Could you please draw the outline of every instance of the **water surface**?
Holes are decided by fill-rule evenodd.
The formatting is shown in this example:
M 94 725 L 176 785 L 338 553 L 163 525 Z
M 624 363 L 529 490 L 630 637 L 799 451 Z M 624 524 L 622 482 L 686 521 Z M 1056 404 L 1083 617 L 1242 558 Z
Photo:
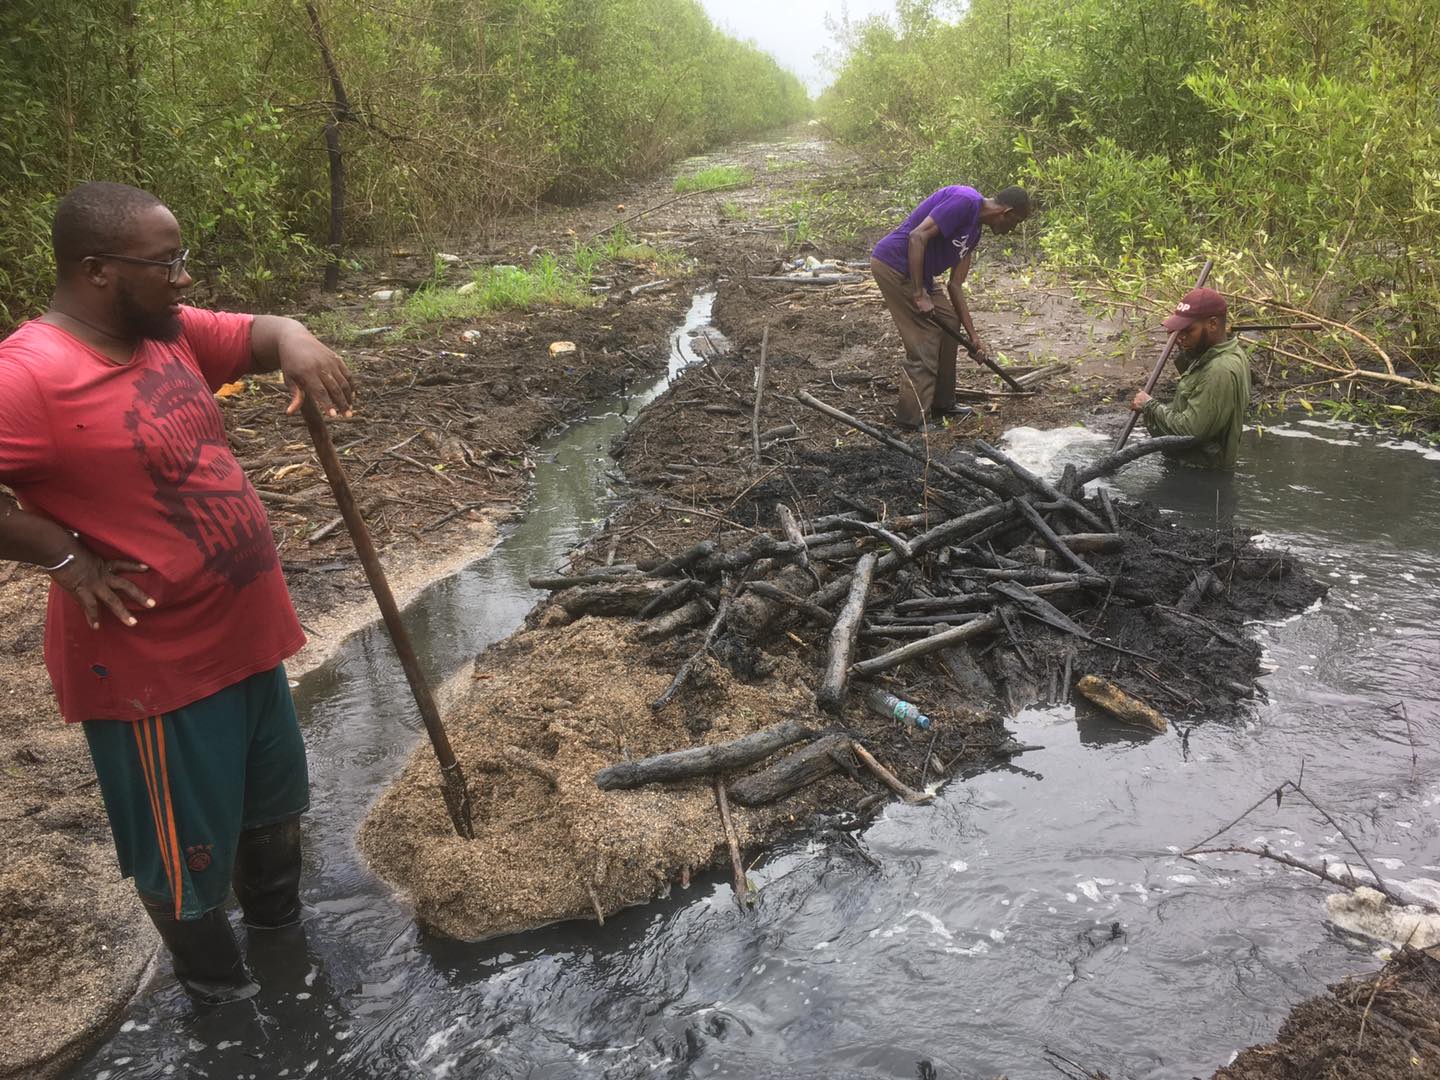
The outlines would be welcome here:
M 892 806 L 859 835 L 823 829 L 756 866 L 759 907 L 743 914 L 718 876 L 598 926 L 577 923 L 474 946 L 427 938 L 356 856 L 352 835 L 367 806 L 416 743 L 419 726 L 401 673 L 380 633 L 361 633 L 299 688 L 317 807 L 308 822 L 306 900 L 316 908 L 303 948 L 258 945 L 251 953 L 266 990 L 246 1005 L 197 1013 L 167 974 L 135 1000 L 121 1029 L 76 1072 L 84 1077 L 237 1076 L 434 1077 L 914 1077 L 925 1059 L 944 1077 L 1052 1078 L 1043 1047 L 1120 1078 L 1205 1077 L 1241 1046 L 1271 1038 L 1291 1005 L 1345 974 L 1377 965 L 1370 949 L 1321 921 L 1322 887 L 1281 867 L 1239 859 L 1186 862 L 1177 854 L 1305 765 L 1305 783 L 1396 880 L 1440 875 L 1440 841 L 1434 817 L 1440 777 L 1440 637 L 1433 616 L 1440 593 L 1440 464 L 1420 452 L 1351 430 L 1295 421 L 1245 436 L 1240 471 L 1225 485 L 1145 460 L 1117 480 L 1126 496 L 1154 500 L 1197 527 L 1248 526 L 1294 552 L 1332 587 L 1319 609 L 1258 630 L 1275 671 L 1263 681 L 1269 698 L 1244 717 L 1195 727 L 1185 750 L 1178 735 L 1149 738 L 1052 709 L 1028 709 L 1011 724 L 1022 741 L 1046 746 L 1001 770 L 950 781 L 931 807 Z M 408 613 L 422 652 L 441 675 L 512 630 L 534 600 L 524 578 L 552 566 L 614 506 L 606 445 L 626 420 L 614 412 L 573 427 L 542 455 L 532 508 L 491 557 L 428 591 Z M 1310 859 L 1344 856 L 1339 836 L 1298 806 L 1268 804 L 1232 835 L 1240 843 L 1264 842 Z M 1048 471 L 1103 453 L 1107 441 L 1072 428 L 1059 433 L 1013 432 L 1009 448 Z M 1390 705 L 1406 701 L 1412 736 Z

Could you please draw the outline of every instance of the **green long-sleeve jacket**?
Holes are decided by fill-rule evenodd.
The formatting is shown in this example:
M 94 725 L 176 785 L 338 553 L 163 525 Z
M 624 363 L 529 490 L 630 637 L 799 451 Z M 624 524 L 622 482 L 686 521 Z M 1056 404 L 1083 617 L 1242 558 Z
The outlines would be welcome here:
M 1250 364 L 1237 338 L 1231 338 L 1208 350 L 1192 363 L 1180 377 L 1173 401 L 1168 405 L 1152 400 L 1142 408 L 1141 415 L 1151 435 L 1184 435 L 1205 438 L 1206 442 L 1192 449 L 1173 455 L 1178 459 L 1201 467 L 1231 469 L 1237 461 L 1241 433 L 1251 394 Z

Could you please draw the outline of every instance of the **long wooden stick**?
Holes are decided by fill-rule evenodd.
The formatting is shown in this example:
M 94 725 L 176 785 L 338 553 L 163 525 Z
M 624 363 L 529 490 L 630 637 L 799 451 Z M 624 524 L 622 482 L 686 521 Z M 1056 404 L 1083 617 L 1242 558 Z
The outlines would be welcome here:
M 473 839 L 473 829 L 468 789 L 462 768 L 453 751 L 423 670 L 419 662 L 365 522 L 356 504 L 345 473 L 324 420 L 308 394 L 302 401 L 302 413 L 338 506 L 415 699 L 438 762 L 442 780 L 441 789 L 455 832 L 464 839 Z
M 973 360 L 989 369 L 998 376 L 1016 392 L 1026 393 L 1022 384 L 1002 369 L 986 354 L 978 351 L 969 339 L 950 328 L 936 313 L 931 312 L 930 320 L 963 348 Z
M 932 635 L 882 655 L 852 665 L 851 672 L 853 676 L 868 676 L 887 670 L 907 661 L 996 630 L 1002 625 L 998 615 L 990 614 L 980 619 L 969 622 L 953 629 Z
M 859 742 L 852 742 L 851 745 L 862 764 L 899 796 L 906 803 L 912 805 L 923 805 L 933 801 L 933 796 L 927 793 L 918 792 L 903 783 L 888 769 L 883 765 L 865 748 Z
M 761 462 L 761 442 L 759 425 L 766 380 L 766 366 L 768 349 L 769 325 L 768 322 L 763 329 L 760 355 L 755 377 L 755 394 L 752 415 L 753 466 L 758 470 Z
M 979 453 L 1005 466 L 1029 487 L 1049 499 L 1061 503 L 1067 511 L 1091 527 L 1098 533 L 1106 532 L 1106 525 L 1087 508 L 1065 495 L 1052 484 L 1028 469 L 1014 459 L 983 440 L 977 438 L 973 444 Z
M 852 577 L 849 595 L 836 620 L 830 636 L 828 656 L 822 684 L 817 694 L 817 702 L 821 708 L 833 715 L 839 715 L 843 707 L 848 686 L 849 670 L 857 638 L 865 612 L 867 600 L 877 559 L 873 552 L 859 558 Z
M 1145 393 L 1152 393 L 1179 339 L 1180 331 L 1170 333 L 1160 357 L 1143 387 Z M 1113 447 L 1114 452 L 1123 449 L 1133 431 L 1139 416 L 1138 412 L 1132 411 L 1121 433 Z M 1197 279 L 1195 288 L 1202 288 L 1208 279 L 1214 260 L 1207 259 Z
M 731 859 L 737 903 L 743 908 L 748 904 L 748 886 L 740 851 L 738 837 L 730 814 L 725 783 L 721 777 L 714 777 L 714 790 Z
M 953 468 L 927 457 L 924 453 L 913 448 L 901 440 L 822 401 L 801 389 L 796 395 L 797 400 L 815 410 L 840 421 L 888 447 L 926 464 L 930 469 L 962 485 L 982 488 L 989 492 L 1004 495 L 1009 493 L 996 479 L 985 475 L 979 470 L 964 466 Z

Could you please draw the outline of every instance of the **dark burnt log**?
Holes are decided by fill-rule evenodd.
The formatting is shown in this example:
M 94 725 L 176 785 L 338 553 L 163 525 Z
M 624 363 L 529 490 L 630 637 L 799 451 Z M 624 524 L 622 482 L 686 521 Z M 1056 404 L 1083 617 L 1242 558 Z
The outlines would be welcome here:
M 982 440 L 976 439 L 973 444 L 981 454 L 1005 466 L 1027 486 L 1046 498 L 1059 504 L 1068 512 L 1090 526 L 1097 532 L 1104 532 L 1106 527 L 1102 521 L 1089 510 L 1063 493 L 1052 484 L 1037 475 L 1006 454 Z
M 640 561 L 637 565 L 640 570 L 652 577 L 667 577 L 679 575 L 687 571 L 703 560 L 711 557 L 717 552 L 717 546 L 714 541 L 705 540 L 670 558 Z
M 1012 503 L 1029 522 L 1032 528 L 1055 553 L 1082 573 L 1092 576 L 1099 576 L 1097 571 L 1072 551 L 1044 521 L 1036 510 L 1029 503 L 1022 499 L 1015 499 Z
M 854 562 L 862 553 L 864 541 L 847 541 L 815 547 L 809 550 L 810 560 L 817 562 Z
M 765 582 L 752 582 L 747 584 L 746 591 L 777 602 L 807 616 L 810 620 L 826 626 L 834 625 L 835 615 L 803 598 Z
M 833 715 L 839 715 L 845 700 L 851 662 L 858 632 L 864 615 L 877 558 L 873 553 L 861 556 L 852 575 L 849 595 L 837 618 L 831 632 L 826 666 L 817 698 L 820 707 Z
M 742 637 L 753 641 L 765 636 L 772 623 L 788 608 L 797 606 L 775 593 L 784 593 L 804 601 L 814 590 L 816 585 L 813 572 L 790 564 L 780 569 L 769 582 L 748 582 L 745 591 L 734 600 L 728 623 L 732 631 Z M 834 617 L 827 612 L 823 625 L 831 625 Z
M 983 592 L 968 594 L 957 594 L 948 596 L 915 598 L 901 601 L 894 605 L 894 612 L 901 614 L 940 612 L 971 612 L 988 610 L 994 603 L 993 597 Z
M 767 534 L 762 534 L 744 548 L 720 554 L 714 554 L 701 559 L 695 564 L 694 571 L 698 576 L 712 577 L 742 569 L 761 559 L 770 558 L 788 561 L 805 552 L 804 546 L 796 547 L 787 542 L 777 540 Z
M 613 583 L 620 579 L 629 577 L 640 581 L 640 576 L 635 565 L 626 564 L 602 567 L 598 567 L 580 574 L 570 575 L 542 575 L 529 578 L 530 587 L 537 590 L 558 591 L 571 588 Z
M 695 579 L 686 578 L 666 587 L 637 614 L 640 619 L 648 619 L 679 604 L 695 593 L 705 588 L 703 583 Z
M 832 734 L 821 737 L 803 748 L 789 754 L 762 770 L 733 781 L 729 786 L 730 799 L 737 804 L 749 807 L 773 803 L 842 769 L 837 756 L 849 750 L 850 740 L 844 735 Z
M 698 597 L 674 609 L 652 619 L 640 629 L 638 636 L 644 642 L 653 644 L 666 640 L 692 627 L 703 623 L 714 614 L 714 608 L 704 597 Z
M 554 602 L 573 617 L 592 615 L 613 616 L 638 614 L 665 589 L 662 582 L 645 579 L 632 581 L 617 582 L 564 590 L 554 595 Z
M 727 742 L 711 744 L 669 752 L 631 762 L 618 762 L 595 773 L 595 782 L 601 790 L 628 790 L 652 783 L 669 783 L 746 767 L 793 743 L 814 737 L 814 732 L 798 721 L 790 720 Z
M 1143 456 L 1158 452 L 1177 452 L 1200 445 L 1203 440 L 1187 436 L 1160 436 L 1127 446 L 1123 449 L 1102 458 L 1083 469 L 1077 474 L 1076 481 L 1081 487 L 1100 477 L 1107 475 Z
M 860 630 L 859 638 L 866 641 L 887 640 L 905 640 L 925 638 L 944 631 L 965 620 L 958 617 L 952 620 L 931 625 L 922 625 L 868 624 Z
M 882 541 L 888 545 L 896 555 L 906 561 L 913 559 L 913 552 L 909 544 L 893 532 L 875 523 L 860 521 L 837 522 L 837 531 L 863 534 Z

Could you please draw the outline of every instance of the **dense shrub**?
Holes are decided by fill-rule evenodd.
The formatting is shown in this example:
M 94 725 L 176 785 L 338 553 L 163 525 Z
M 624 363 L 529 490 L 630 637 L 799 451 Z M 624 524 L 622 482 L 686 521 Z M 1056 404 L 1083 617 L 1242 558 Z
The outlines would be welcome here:
M 837 79 L 820 106 L 840 138 L 895 160 L 913 197 L 944 183 L 969 182 L 988 190 L 1021 176 L 1042 200 L 1042 247 L 1057 263 L 1154 269 L 1201 252 L 1220 253 L 1229 272 L 1282 284 L 1290 297 L 1332 308 L 1360 293 L 1392 316 L 1390 330 L 1430 341 L 1440 310 L 1440 103 L 1440 11 L 1433 0 L 1185 0 L 1077 0 L 1061 5 L 1028 0 L 972 0 L 966 4 L 903 0 L 897 21 L 869 20 L 845 28 Z
M 340 130 L 347 172 L 349 238 L 378 240 L 478 226 L 501 208 L 547 196 L 576 197 L 709 146 L 797 119 L 809 108 L 802 85 L 759 50 L 718 33 L 695 0 L 391 0 L 375 5 L 316 0 L 314 7 L 352 108 Z M 265 299 L 317 263 L 328 211 L 328 159 L 322 135 L 334 97 L 303 0 L 93 0 L 85 4 L 6 0 L 0 15 L 0 326 L 33 310 L 49 288 L 48 221 L 56 196 L 84 179 L 113 179 L 147 186 L 177 209 L 201 272 L 230 291 Z

